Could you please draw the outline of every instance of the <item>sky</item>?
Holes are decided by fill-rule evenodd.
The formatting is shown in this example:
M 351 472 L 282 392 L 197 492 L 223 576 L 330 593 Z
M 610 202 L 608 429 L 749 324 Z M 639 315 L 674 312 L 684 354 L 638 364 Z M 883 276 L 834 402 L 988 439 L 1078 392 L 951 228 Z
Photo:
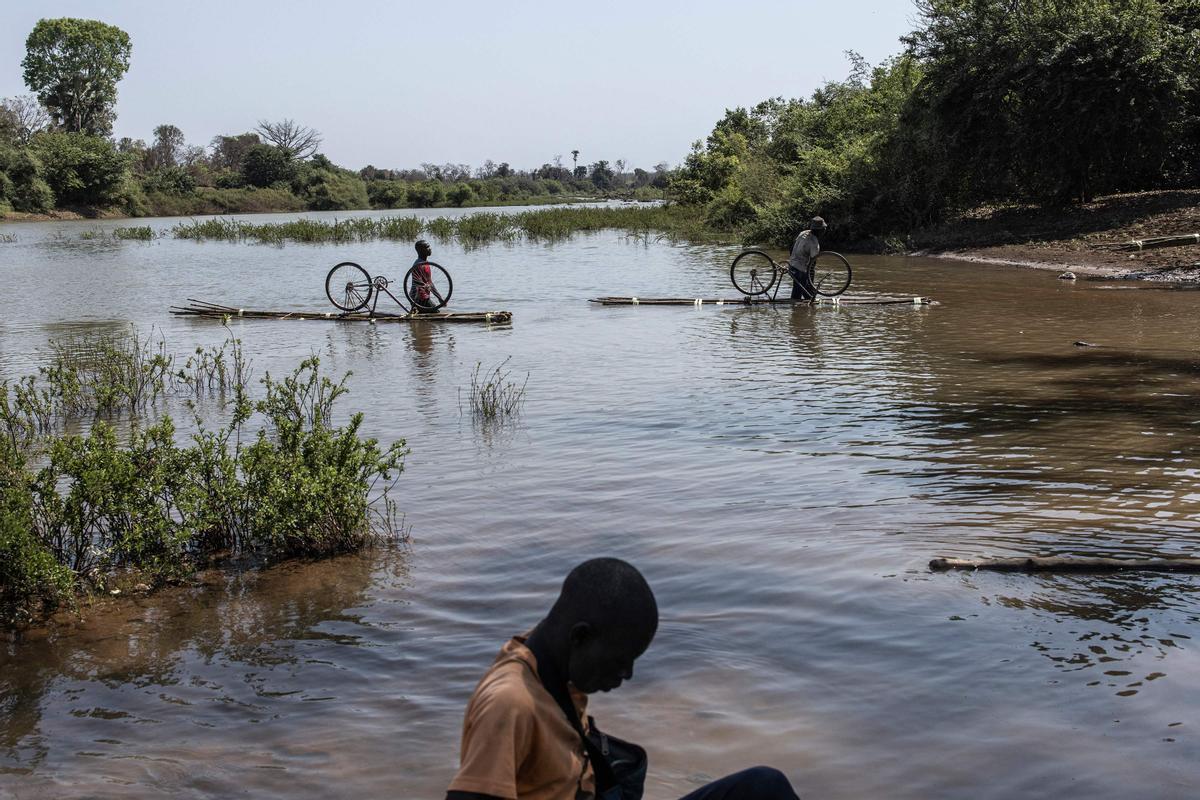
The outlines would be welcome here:
M 151 140 L 154 126 L 168 122 L 182 129 L 190 144 L 206 144 L 216 135 L 251 131 L 259 121 L 290 118 L 321 132 L 323 153 L 345 167 L 409 168 L 426 162 L 479 164 L 488 159 L 530 169 L 578 149 L 580 164 L 625 159 L 629 168 L 681 163 L 695 140 L 704 138 L 727 108 L 752 105 L 770 97 L 805 97 L 825 81 L 843 79 L 850 69 L 844 51 L 855 50 L 873 64 L 901 51 L 899 39 L 916 25 L 912 0 L 766 1 L 609 0 L 605 3 L 448 0 L 425 2 L 204 0 L 184 3 L 159 0 L 3 0 L 0 28 L 0 98 L 27 93 L 21 70 L 25 39 L 40 18 L 73 17 L 97 19 L 124 29 L 132 39 L 131 68 L 120 84 L 114 135 Z

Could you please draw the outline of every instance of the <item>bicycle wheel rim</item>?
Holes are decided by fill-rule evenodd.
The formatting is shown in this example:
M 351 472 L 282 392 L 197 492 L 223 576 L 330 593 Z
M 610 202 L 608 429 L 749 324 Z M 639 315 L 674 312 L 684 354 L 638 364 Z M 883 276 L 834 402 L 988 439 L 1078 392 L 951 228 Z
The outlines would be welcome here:
M 405 275 L 403 286 L 404 294 L 413 306 L 422 310 L 437 310 L 445 306 L 450 300 L 453 289 L 453 282 L 448 272 L 442 267 L 434 262 L 423 262 L 422 265 L 414 265 Z M 423 265 L 430 268 L 429 298 L 425 299 L 418 297 L 418 291 L 420 287 L 415 274 L 416 269 Z
M 373 290 L 371 278 L 364 268 L 353 262 L 343 262 L 334 266 L 327 275 L 326 284 L 326 295 L 334 306 L 346 312 L 357 311 L 367 306 L 370 301 Z
M 778 277 L 776 265 L 770 257 L 762 251 L 752 250 L 738 254 L 730 268 L 730 278 L 735 288 L 744 295 L 751 296 L 763 295 L 770 291 Z
M 814 288 L 817 294 L 828 297 L 839 296 L 849 287 L 851 280 L 851 268 L 849 263 L 841 254 L 831 251 L 824 251 L 819 254 L 814 265 L 812 278 Z

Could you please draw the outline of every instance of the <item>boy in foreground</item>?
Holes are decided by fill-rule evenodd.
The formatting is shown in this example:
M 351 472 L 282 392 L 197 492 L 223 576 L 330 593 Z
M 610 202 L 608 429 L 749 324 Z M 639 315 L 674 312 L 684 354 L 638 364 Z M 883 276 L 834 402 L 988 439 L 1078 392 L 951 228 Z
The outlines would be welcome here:
M 629 765 L 609 765 L 608 740 L 598 733 L 587 713 L 587 694 L 611 691 L 632 677 L 634 661 L 646 651 L 657 629 L 658 615 L 654 594 L 639 571 L 626 562 L 611 557 L 585 561 L 570 572 L 549 614 L 527 636 L 510 639 L 476 688 L 466 710 L 461 747 L 461 765 L 446 794 L 447 800 L 623 800 L 613 780 L 624 781 Z M 690 793 L 682 800 L 799 800 L 784 774 L 772 768 L 756 767 L 728 776 Z

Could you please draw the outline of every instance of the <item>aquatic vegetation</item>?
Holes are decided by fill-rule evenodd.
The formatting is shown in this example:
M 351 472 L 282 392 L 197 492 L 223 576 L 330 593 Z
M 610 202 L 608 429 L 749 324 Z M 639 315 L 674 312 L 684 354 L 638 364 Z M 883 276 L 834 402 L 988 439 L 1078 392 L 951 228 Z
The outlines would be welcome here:
M 250 376 L 249 366 L 239 342 L 231 335 L 223 345 L 207 348 L 197 347 L 193 355 L 188 357 L 183 367 L 171 376 L 180 385 L 189 387 L 196 397 L 231 394 L 237 387 L 248 385 Z
M 12 234 L 6 234 L 0 233 L 0 243 L 14 243 L 16 240 L 16 236 Z
M 553 241 L 565 239 L 574 233 L 610 229 L 635 231 L 648 238 L 652 232 L 669 238 L 704 239 L 711 235 L 693 209 L 671 206 L 605 206 L 601 207 L 561 207 L 510 214 L 480 212 L 455 218 L 438 217 L 423 221 L 414 216 L 352 219 L 330 221 L 305 219 L 279 223 L 261 223 L 216 219 L 177 224 L 170 232 L 176 238 L 197 240 L 251 241 L 268 244 L 294 242 L 315 244 L 384 239 L 411 241 L 426 235 L 442 241 L 457 240 L 465 246 L 478 246 L 497 241 L 510 241 L 523 237 L 529 241 Z
M 448 218 L 434 218 L 424 223 L 423 228 L 427 233 L 433 237 L 443 241 L 448 241 L 453 239 L 456 233 L 456 222 Z
M 97 414 L 136 413 L 144 411 L 158 399 L 167 388 L 174 357 L 166 351 L 165 339 L 152 333 L 142 341 L 134 328 L 116 333 L 88 333 L 64 337 L 50 341 L 50 363 L 40 371 L 58 408 L 70 413 L 93 412 Z
M 154 239 L 156 234 L 150 226 L 133 226 L 131 227 L 119 227 L 114 229 L 111 234 L 113 239 L 120 240 L 127 240 L 150 241 Z
M 399 536 L 395 505 L 389 495 L 408 452 L 402 440 L 385 447 L 360 433 L 364 416 L 355 413 L 345 425 L 333 424 L 335 403 L 347 392 L 345 376 L 337 382 L 321 373 L 319 358 L 310 357 L 281 379 L 264 376 L 260 400 L 251 399 L 248 365 L 237 338 L 209 350 L 199 349 L 176 374 L 163 374 L 157 349 L 133 335 L 125 346 L 106 338 L 91 349 L 58 345 L 53 366 L 38 379 L 0 382 L 0 625 L 23 624 L 90 593 L 119 591 L 139 583 L 148 587 L 182 579 L 213 560 L 246 559 L 259 563 L 297 556 L 321 557 L 360 549 L 376 539 Z M 98 378 L 92 352 L 115 352 L 151 369 L 134 379 L 190 388 L 194 395 L 217 394 L 226 421 L 211 428 L 190 401 L 196 433 L 181 438 L 170 416 L 143 417 L 144 404 L 133 403 L 127 429 L 96 419 L 84 435 L 63 433 L 57 424 L 73 409 L 97 408 L 97 386 L 121 385 L 121 381 Z M 247 429 L 252 418 L 262 424 L 255 433 Z
M 477 363 L 472 373 L 469 400 L 473 416 L 478 420 L 489 422 L 502 421 L 517 416 L 524 402 L 528 375 L 519 383 L 510 377 L 512 371 L 504 371 L 511 357 L 485 372 L 481 361 Z

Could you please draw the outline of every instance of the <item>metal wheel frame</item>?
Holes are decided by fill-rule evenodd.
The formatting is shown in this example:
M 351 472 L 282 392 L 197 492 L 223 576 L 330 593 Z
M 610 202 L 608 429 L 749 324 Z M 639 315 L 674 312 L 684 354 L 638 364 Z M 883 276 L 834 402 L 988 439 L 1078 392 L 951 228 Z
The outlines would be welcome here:
M 431 268 L 431 291 L 438 301 L 436 305 L 426 305 L 413 296 L 415 285 L 414 277 L 418 264 L 414 264 L 406 273 L 402 284 L 404 296 L 408 299 L 414 310 L 423 311 L 436 311 L 447 305 L 453 293 L 453 281 L 448 271 L 440 265 L 431 261 L 421 262 Z M 447 289 L 444 296 L 436 290 L 437 281 L 432 279 L 433 270 L 440 271 L 444 277 Z
M 341 262 L 328 271 L 325 283 L 326 294 L 331 303 L 340 310 L 347 313 L 352 313 L 364 309 L 371 303 L 372 297 L 376 294 L 374 281 L 364 268 L 354 262 Z M 333 291 L 332 281 L 336 272 L 344 267 L 351 267 L 348 274 L 353 275 L 356 269 L 365 279 L 360 283 L 353 280 L 347 281 L 339 294 L 346 304 L 339 302 Z M 354 296 L 361 299 L 356 305 L 349 305 L 353 301 L 352 292 Z M 361 287 L 365 287 L 365 294 L 361 292 Z
M 747 297 L 767 295 L 777 283 L 782 283 L 779 279 L 780 268 L 768 254 L 760 250 L 745 250 L 736 257 L 730 267 L 730 281 L 739 292 Z M 770 266 L 770 279 L 763 285 L 758 277 L 756 268 L 751 267 L 749 289 L 756 289 L 756 291 L 749 291 L 740 284 L 736 273 L 739 262 L 748 257 L 760 257 L 765 259 Z M 755 283 L 763 287 L 760 289 L 755 288 Z
M 810 279 L 817 294 L 826 297 L 837 297 L 846 291 L 852 282 L 852 269 L 847 259 L 839 253 L 832 251 L 822 251 L 818 255 L 810 269 Z M 844 283 L 839 277 L 835 279 L 835 283 L 823 289 L 816 281 L 816 277 L 822 257 L 827 257 L 826 264 L 834 262 L 834 270 L 840 272 L 844 266 Z

